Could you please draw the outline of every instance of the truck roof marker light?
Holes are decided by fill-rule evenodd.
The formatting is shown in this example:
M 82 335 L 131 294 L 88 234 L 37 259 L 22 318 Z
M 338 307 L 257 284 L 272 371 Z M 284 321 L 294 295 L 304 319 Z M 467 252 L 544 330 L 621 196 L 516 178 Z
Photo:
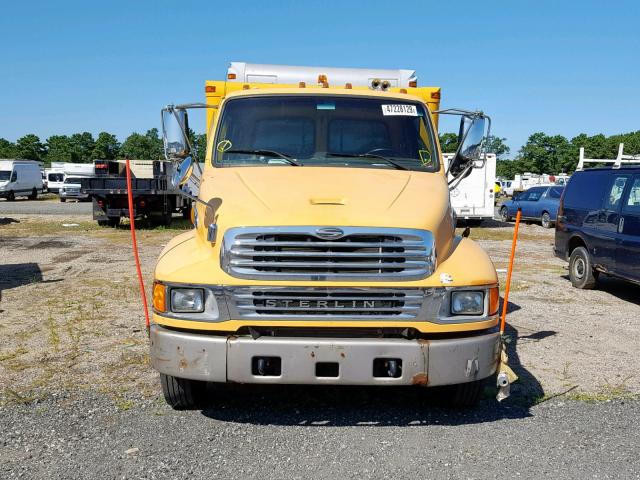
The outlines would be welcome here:
M 345 89 L 352 89 L 352 84 L 350 83 L 346 83 L 345 85 Z
M 323 87 L 325 83 L 328 83 L 328 80 L 326 75 L 325 74 L 321 74 L 319 75 L 318 76 L 318 84 L 323 84 Z
M 298 86 L 300 87 L 298 88 L 304 88 L 306 87 L 306 83 L 302 81 L 300 81 Z
M 436 92 L 431 92 L 430 97 L 431 95 L 431 99 L 438 99 L 438 101 L 441 97 L 440 91 L 434 91 Z
M 403 88 L 399 90 L 399 93 L 403 94 L 407 94 L 407 90 Z
M 250 89 L 250 85 L 248 84 L 243 84 L 243 90 L 248 90 Z
M 156 311 L 164 314 L 167 310 L 166 303 L 166 288 L 163 284 L 155 282 L 153 286 L 153 306 Z
M 409 81 L 409 87 L 413 88 L 417 88 L 417 81 L 415 80 L 411 81 Z
M 229 80 L 235 80 L 236 78 L 236 74 L 234 73 L 228 73 L 227 78 Z
M 216 91 L 216 86 L 212 85 L 207 85 L 205 88 L 205 93 L 215 93 Z
M 322 84 L 322 88 L 329 88 L 329 86 L 328 82 L 323 82 Z

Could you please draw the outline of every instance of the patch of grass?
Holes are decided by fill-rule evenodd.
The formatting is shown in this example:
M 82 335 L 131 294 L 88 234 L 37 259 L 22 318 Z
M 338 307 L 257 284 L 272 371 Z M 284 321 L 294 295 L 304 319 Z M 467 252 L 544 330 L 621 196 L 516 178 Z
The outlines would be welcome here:
M 7 224 L 1 227 L 3 235 L 10 236 L 33 236 L 31 237 L 58 235 L 62 234 L 77 235 L 82 235 L 99 229 L 98 225 L 94 222 L 84 221 L 77 222 L 72 220 L 68 221 L 61 220 L 55 221 L 43 221 L 39 219 L 26 219 L 16 223 Z M 77 223 L 78 227 L 64 227 L 62 223 Z
M 53 347 L 56 352 L 59 350 L 60 340 L 56 322 L 49 310 L 49 314 L 46 320 L 46 326 L 48 330 L 49 334 L 49 342 Z
M 22 347 L 18 347 L 18 348 L 12 351 L 6 353 L 0 354 L 0 362 L 8 360 L 11 360 L 21 355 L 25 355 L 28 351 L 26 348 Z
M 125 411 L 129 410 L 135 406 L 134 402 L 130 400 L 122 399 L 120 399 L 116 401 L 116 406 L 119 410 L 124 411 Z
M 469 238 L 476 240 L 510 241 L 513 239 L 513 228 L 475 228 L 471 230 Z M 539 240 L 545 236 L 537 235 L 520 231 L 518 237 L 519 240 Z M 460 229 L 455 232 L 460 235 L 464 230 Z
M 636 398 L 640 397 L 637 393 L 634 393 L 629 390 L 626 384 L 631 377 L 631 376 L 624 378 L 619 384 L 612 385 L 607 383 L 597 392 L 578 392 L 569 396 L 570 399 L 591 403 L 607 401 L 611 400 Z

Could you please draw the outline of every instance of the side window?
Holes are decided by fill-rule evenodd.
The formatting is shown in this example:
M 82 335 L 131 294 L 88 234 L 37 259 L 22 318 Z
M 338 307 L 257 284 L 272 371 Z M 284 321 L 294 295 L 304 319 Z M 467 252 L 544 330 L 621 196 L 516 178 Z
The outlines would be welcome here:
M 538 201 L 542 196 L 544 192 L 544 189 L 531 189 L 529 192 L 527 200 L 532 201 Z
M 606 210 L 617 211 L 621 200 L 628 177 L 620 176 L 616 176 L 609 192 L 605 199 L 605 203 L 604 207 Z
M 12 182 L 16 182 L 18 178 L 17 171 L 14 170 L 11 175 L 11 177 L 10 181 Z
M 559 199 L 561 196 L 563 188 L 561 187 L 553 187 L 549 189 L 548 198 L 557 199 Z
M 625 201 L 623 207 L 623 211 L 627 213 L 636 214 L 640 214 L 640 178 L 638 175 L 634 180 L 634 181 L 630 188 L 628 196 Z

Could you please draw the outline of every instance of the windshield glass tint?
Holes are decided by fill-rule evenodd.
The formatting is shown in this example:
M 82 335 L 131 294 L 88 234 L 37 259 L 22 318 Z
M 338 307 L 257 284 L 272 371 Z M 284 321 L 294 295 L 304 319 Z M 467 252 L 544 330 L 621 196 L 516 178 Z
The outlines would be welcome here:
M 270 96 L 233 99 L 226 102 L 214 145 L 214 163 L 218 166 L 290 165 L 286 157 L 303 166 L 335 166 L 389 168 L 400 168 L 425 171 L 435 171 L 440 167 L 434 153 L 430 123 L 426 119 L 427 112 L 420 103 L 398 99 L 309 95 L 305 96 Z M 385 157 L 397 164 L 392 164 L 376 156 Z
M 60 173 L 50 173 L 48 176 L 49 181 L 55 182 L 59 182 L 63 181 L 64 175 Z
M 11 175 L 11 171 L 6 171 L 2 170 L 1 172 L 0 170 L 0 181 L 7 181 L 9 180 Z

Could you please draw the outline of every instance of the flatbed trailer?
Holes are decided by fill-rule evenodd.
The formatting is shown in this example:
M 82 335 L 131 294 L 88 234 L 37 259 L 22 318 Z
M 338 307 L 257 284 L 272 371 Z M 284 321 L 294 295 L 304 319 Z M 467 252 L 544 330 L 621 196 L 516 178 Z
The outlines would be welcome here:
M 132 177 L 131 182 L 133 202 L 133 217 L 146 217 L 156 224 L 167 226 L 171 224 L 173 213 L 182 213 L 183 217 L 188 218 L 191 206 L 190 201 L 171 188 L 167 165 L 153 166 L 154 174 L 148 178 Z M 81 179 L 81 192 L 86 193 L 91 197 L 93 205 L 93 219 L 101 225 L 117 226 L 122 218 L 129 218 L 129 212 L 126 175 L 118 164 L 114 167 L 113 163 L 96 169 L 96 173 L 102 171 L 107 173 L 98 173 L 96 177 Z M 105 165 L 105 161 L 101 161 L 100 165 Z M 153 162 L 159 164 L 167 162 Z

